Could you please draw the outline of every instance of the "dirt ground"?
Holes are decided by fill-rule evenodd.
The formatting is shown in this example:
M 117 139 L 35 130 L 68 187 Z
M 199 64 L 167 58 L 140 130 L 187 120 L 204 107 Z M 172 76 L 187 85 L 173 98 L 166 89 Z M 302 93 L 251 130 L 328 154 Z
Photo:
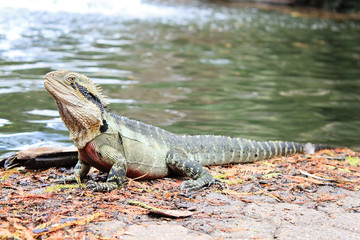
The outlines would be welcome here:
M 178 189 L 184 177 L 168 178 L 145 181 L 130 180 L 128 186 L 124 189 L 114 190 L 108 193 L 93 192 L 76 184 L 60 185 L 53 185 L 51 181 L 59 176 L 71 174 L 71 170 L 51 168 L 46 170 L 30 170 L 22 168 L 0 171 L 0 197 L 0 238 L 9 239 L 184 239 L 360 239 L 360 173 L 359 154 L 344 148 L 344 150 L 326 150 L 311 156 L 296 155 L 243 165 L 234 165 L 208 168 L 212 175 L 221 180 L 227 187 L 223 189 L 215 186 L 186 198 Z M 98 181 L 104 181 L 107 174 L 100 174 L 97 170 L 91 172 L 89 178 Z M 133 200 L 159 209 L 147 209 L 138 205 L 130 204 Z M 179 217 L 184 212 L 187 217 Z M 166 210 L 172 213 L 168 216 Z
M 144 215 L 138 216 L 134 223 L 128 224 L 125 216 L 119 216 L 114 220 L 89 224 L 89 230 L 105 237 L 111 238 L 121 231 L 121 239 L 177 239 L 181 240 L 192 239 L 360 239 L 360 197 L 359 193 L 332 187 L 322 187 L 317 190 L 316 195 L 331 193 L 342 197 L 335 201 L 319 203 L 314 202 L 305 204 L 281 203 L 268 196 L 254 196 L 245 198 L 254 202 L 247 202 L 217 193 L 208 193 L 198 202 L 187 203 L 188 206 L 194 208 L 196 212 L 193 217 L 178 220 Z

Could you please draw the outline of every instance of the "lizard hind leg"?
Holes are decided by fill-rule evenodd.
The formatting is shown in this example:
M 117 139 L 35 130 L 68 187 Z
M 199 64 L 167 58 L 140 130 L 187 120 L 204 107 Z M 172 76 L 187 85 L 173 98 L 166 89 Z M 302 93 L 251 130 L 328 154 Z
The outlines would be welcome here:
M 166 162 L 169 168 L 175 172 L 190 177 L 191 179 L 183 182 L 180 187 L 181 191 L 185 190 L 185 196 L 188 196 L 194 193 L 208 188 L 213 184 L 219 184 L 220 182 L 211 175 L 208 170 L 205 169 L 200 163 L 190 160 L 186 154 L 185 150 L 176 148 L 169 151 L 166 157 Z

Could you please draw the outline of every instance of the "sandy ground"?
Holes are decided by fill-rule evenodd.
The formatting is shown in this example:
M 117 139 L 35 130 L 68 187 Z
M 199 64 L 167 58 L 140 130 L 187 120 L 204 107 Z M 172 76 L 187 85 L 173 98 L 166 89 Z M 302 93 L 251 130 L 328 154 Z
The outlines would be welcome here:
M 155 216 L 147 215 L 138 216 L 134 222 L 127 223 L 127 216 L 118 216 L 117 220 L 94 223 L 89 226 L 90 231 L 111 238 L 117 237 L 121 239 L 214 239 L 330 239 L 360 239 L 360 193 L 327 186 L 318 189 L 315 195 L 319 196 L 325 193 L 330 193 L 341 197 L 336 201 L 329 202 L 297 204 L 291 203 L 279 203 L 273 198 L 266 196 L 247 196 L 246 198 L 249 202 L 232 198 L 222 194 L 214 193 L 207 194 L 199 203 L 188 203 L 187 207 L 195 210 L 195 214 L 189 218 L 181 219 L 159 218 Z

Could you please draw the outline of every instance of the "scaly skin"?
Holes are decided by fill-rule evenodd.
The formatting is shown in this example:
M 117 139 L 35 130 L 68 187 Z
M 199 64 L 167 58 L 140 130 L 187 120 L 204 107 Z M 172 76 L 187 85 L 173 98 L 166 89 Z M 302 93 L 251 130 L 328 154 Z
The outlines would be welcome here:
M 79 152 L 79 160 L 74 170 L 74 175 L 60 181 L 76 181 L 85 177 L 92 166 L 102 171 L 109 172 L 106 182 L 102 183 L 90 181 L 88 186 L 96 191 L 108 191 L 126 185 L 126 176 L 141 179 L 148 179 L 161 178 L 167 176 L 172 172 L 190 177 L 191 179 L 182 183 L 181 190 L 185 189 L 187 194 L 191 191 L 206 188 L 217 182 L 203 166 L 252 162 L 269 158 L 303 152 L 306 147 L 321 148 L 321 146 L 305 145 L 298 143 L 277 141 L 261 142 L 223 136 L 201 135 L 194 136 L 184 135 L 176 135 L 160 128 L 113 114 L 108 112 L 105 97 L 101 94 L 101 90 L 84 75 L 66 70 L 59 70 L 46 74 L 44 83 L 45 87 L 55 100 L 61 117 L 70 132 L 70 137 L 74 142 Z

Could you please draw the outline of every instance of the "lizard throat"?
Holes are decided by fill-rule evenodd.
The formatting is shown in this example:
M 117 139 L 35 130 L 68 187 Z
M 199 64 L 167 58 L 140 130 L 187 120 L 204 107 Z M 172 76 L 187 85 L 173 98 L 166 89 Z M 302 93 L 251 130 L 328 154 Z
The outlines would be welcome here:
M 82 149 L 86 144 L 92 140 L 102 132 L 100 130 L 102 121 L 101 116 L 101 112 L 97 109 L 91 110 L 92 105 L 88 105 L 83 107 L 84 109 L 80 108 L 77 106 L 65 105 L 57 101 L 57 104 L 61 118 L 68 129 L 70 134 L 70 137 L 74 142 L 77 148 Z

